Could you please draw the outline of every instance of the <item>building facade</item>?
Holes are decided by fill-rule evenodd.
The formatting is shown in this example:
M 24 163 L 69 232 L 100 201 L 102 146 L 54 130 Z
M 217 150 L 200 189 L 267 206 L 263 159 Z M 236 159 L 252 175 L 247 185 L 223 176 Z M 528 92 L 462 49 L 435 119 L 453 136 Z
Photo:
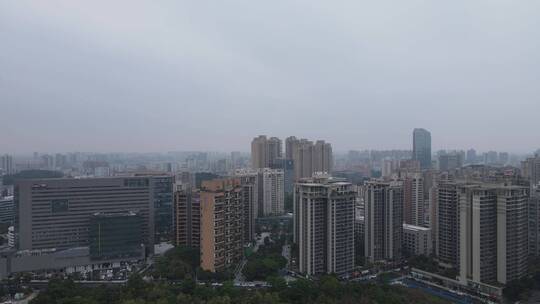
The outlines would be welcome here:
M 256 206 L 252 207 L 257 217 L 261 217 L 282 215 L 284 212 L 284 173 L 282 169 L 277 169 L 261 168 L 263 169 L 251 170 L 241 169 L 235 171 L 235 177 L 240 178 L 243 184 L 246 183 L 253 184 L 254 188 L 252 188 L 258 192 L 250 196 L 256 202 Z
M 49 248 L 66 249 L 75 247 L 88 246 L 89 242 L 90 219 L 96 213 L 117 213 L 134 211 L 142 218 L 142 241 L 149 252 L 153 253 L 154 237 L 154 191 L 149 177 L 118 177 L 116 178 L 60 179 L 29 179 L 16 181 L 14 202 L 15 210 L 15 231 L 17 242 L 17 249 L 22 250 L 47 249 Z
M 527 275 L 528 237 L 527 229 L 528 221 L 527 213 L 528 209 L 529 195 L 527 187 L 480 184 L 474 185 L 469 184 L 459 187 L 460 217 L 460 248 L 459 252 L 460 264 L 460 279 L 463 283 L 470 281 L 491 284 L 497 283 L 504 284 Z
M 271 169 L 263 169 L 258 171 L 259 179 L 259 198 L 262 199 L 262 204 L 259 205 L 258 211 L 260 217 L 283 215 L 284 211 L 284 174 L 282 170 L 278 169 L 275 170 Z
M 255 169 L 264 168 L 268 168 L 274 163 L 277 158 L 282 158 L 282 143 L 280 139 L 275 137 L 268 138 L 264 135 L 260 135 L 252 140 L 251 146 L 251 150 L 252 168 Z
M 431 230 L 430 228 L 406 224 L 403 224 L 403 251 L 405 254 L 410 256 L 419 255 L 429 256 L 432 252 L 432 244 L 433 246 Z
M 200 191 L 189 187 L 185 187 L 175 192 L 175 218 L 176 222 L 175 227 L 175 242 L 177 246 L 186 246 L 196 248 L 200 248 L 200 232 L 201 216 Z
M 404 223 L 412 225 L 421 226 L 425 226 L 425 212 L 424 189 L 424 179 L 422 173 L 408 173 L 404 179 L 403 185 L 404 191 L 403 214 Z
M 369 181 L 366 185 L 365 196 L 364 200 L 365 210 L 364 218 L 365 222 L 365 256 L 372 262 L 383 260 L 392 261 L 399 261 L 402 257 L 403 211 L 403 186 L 402 182 L 396 181 L 391 182 L 377 181 Z
M 418 160 L 422 169 L 428 169 L 432 167 L 431 160 L 431 136 L 430 132 L 421 128 L 417 128 L 413 130 L 413 159 Z
M 439 181 L 436 191 L 437 199 L 437 217 L 436 221 L 437 225 L 437 243 L 436 254 L 441 262 L 449 267 L 458 267 L 459 263 L 458 257 L 459 253 L 459 206 L 458 183 L 450 181 Z
M 310 178 L 315 172 L 324 172 L 331 174 L 333 167 L 333 161 L 332 148 L 331 144 L 319 139 L 314 143 L 306 139 L 298 139 L 293 136 L 286 138 L 286 154 L 287 158 L 292 159 L 294 164 L 294 179 L 297 180 L 301 178 Z
M 225 270 L 235 265 L 240 262 L 243 256 L 244 225 L 243 218 L 242 188 L 240 179 L 236 178 L 231 178 L 227 179 L 220 179 L 202 182 L 200 195 L 201 201 L 201 238 L 200 242 L 201 256 L 201 268 L 206 271 L 217 272 Z
M 291 159 L 276 159 L 274 163 L 269 167 L 272 169 L 278 169 L 283 171 L 284 177 L 284 192 L 287 194 L 292 194 L 294 189 L 294 161 Z
M 1 156 L 0 157 L 0 168 L 3 169 L 3 172 L 8 175 L 16 173 L 14 171 L 14 169 L 13 160 L 11 155 L 6 154 Z
M 9 225 L 13 225 L 14 220 L 15 216 L 14 211 L 14 200 L 13 196 L 7 196 L 5 197 L 0 197 L 0 223 L 8 224 Z
M 522 176 L 530 180 L 532 186 L 533 185 L 538 185 L 540 182 L 540 156 L 537 154 L 533 157 L 528 158 L 524 161 L 522 161 Z
M 302 179 L 295 185 L 294 204 L 294 239 L 299 249 L 299 271 L 308 275 L 319 275 L 327 273 L 335 273 L 339 275 L 345 275 L 354 270 L 354 244 L 355 192 L 351 184 L 338 179 L 320 175 L 309 179 Z
M 528 233 L 529 235 L 529 254 L 532 256 L 540 256 L 540 186 L 536 186 L 532 187 L 529 203 L 528 213 L 529 221 Z
M 124 213 L 97 213 L 91 216 L 90 220 L 89 239 L 89 251 L 91 260 L 103 260 L 130 259 L 140 256 L 141 248 L 143 247 L 142 240 L 142 219 L 136 212 L 126 212 Z
M 439 170 L 442 171 L 449 171 L 457 169 L 463 166 L 463 159 L 461 154 L 454 152 L 450 153 L 444 153 L 438 156 L 438 162 Z

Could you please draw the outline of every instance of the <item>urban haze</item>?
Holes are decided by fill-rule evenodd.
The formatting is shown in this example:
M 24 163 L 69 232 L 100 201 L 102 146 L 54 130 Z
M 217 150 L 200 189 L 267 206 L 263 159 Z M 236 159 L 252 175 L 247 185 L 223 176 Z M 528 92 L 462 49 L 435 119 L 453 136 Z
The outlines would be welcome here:
M 342 1 L 338 4 L 325 1 L 231 1 L 212 3 L 197 1 L 88 1 L 23 1 L 0 2 L 0 54 L 1 150 L 9 153 L 35 151 L 150 152 L 189 150 L 227 151 L 235 150 L 246 151 L 245 145 L 254 135 L 270 133 L 284 138 L 293 132 L 305 138 L 323 137 L 333 142 L 336 151 L 355 149 L 407 149 L 409 130 L 418 127 L 428 128 L 434 135 L 434 149 L 471 148 L 525 153 L 537 147 L 540 137 L 534 125 L 539 111 L 540 43 L 538 36 L 540 2 L 532 1 Z
M 17 1 L 0 1 L 0 303 L 163 304 L 286 304 L 419 303 L 450 304 L 540 303 L 540 38 L 540 2 L 536 1 L 287 1 L 69 1 Z

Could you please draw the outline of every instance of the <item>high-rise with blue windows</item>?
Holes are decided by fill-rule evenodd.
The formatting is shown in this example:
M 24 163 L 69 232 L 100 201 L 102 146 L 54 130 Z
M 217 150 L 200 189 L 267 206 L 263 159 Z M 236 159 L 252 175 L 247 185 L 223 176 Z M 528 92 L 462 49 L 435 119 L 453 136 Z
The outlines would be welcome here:
M 424 129 L 420 128 L 416 128 L 413 132 L 413 159 L 419 161 L 421 169 L 431 169 L 431 136 L 430 132 Z

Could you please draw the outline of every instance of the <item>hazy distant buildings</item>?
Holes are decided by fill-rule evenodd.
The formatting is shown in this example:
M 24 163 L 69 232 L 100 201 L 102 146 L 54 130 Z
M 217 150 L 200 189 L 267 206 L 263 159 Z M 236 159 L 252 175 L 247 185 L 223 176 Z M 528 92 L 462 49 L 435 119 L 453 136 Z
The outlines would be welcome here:
M 256 169 L 261 168 L 268 168 L 274 163 L 277 158 L 282 158 L 282 144 L 281 140 L 275 137 L 268 138 L 264 135 L 260 135 L 259 137 L 254 138 L 251 144 L 251 148 L 252 168 Z
M 488 152 L 483 154 L 484 161 L 483 162 L 488 165 L 493 165 L 498 164 L 498 153 L 495 151 L 490 151 Z
M 400 160 L 399 163 L 399 171 L 402 172 L 417 172 L 421 170 L 420 163 L 418 160 L 414 160 L 410 159 L 412 160 Z
M 314 143 L 306 139 L 298 139 L 293 136 L 286 138 L 286 157 L 292 157 L 294 164 L 294 176 L 295 180 L 302 178 L 309 178 L 316 172 L 322 172 L 331 173 L 333 168 L 333 160 L 331 144 L 321 140 L 319 140 Z
M 539 155 L 535 155 L 534 157 L 527 158 L 526 160 L 521 162 L 522 170 L 522 176 L 530 180 L 532 186 L 533 185 L 538 185 L 540 182 L 540 157 Z
M 413 159 L 418 160 L 422 169 L 427 169 L 431 168 L 431 136 L 430 132 L 424 129 L 418 128 L 413 130 Z
M 4 170 L 3 171 L 4 173 L 9 175 L 15 173 L 14 170 L 13 160 L 11 155 L 6 154 L 2 156 L 0 156 L 0 168 Z
M 452 152 L 448 153 L 444 153 L 438 156 L 439 171 L 448 171 L 457 169 L 461 167 L 462 167 L 463 163 L 462 155 L 459 153 L 455 152 Z
M 403 220 L 402 214 L 403 210 L 403 186 L 401 182 L 394 181 L 394 182 L 371 181 L 366 184 L 364 203 L 365 212 L 364 216 L 365 226 L 365 256 L 372 262 L 383 260 L 399 261 L 402 256 Z
M 477 155 L 476 150 L 472 149 L 469 149 L 466 154 L 466 163 L 469 164 L 475 164 L 477 161 Z
M 210 272 L 222 271 L 240 262 L 243 255 L 243 242 L 244 238 L 243 225 L 243 213 L 244 207 L 242 201 L 242 190 L 240 179 L 236 178 L 231 178 L 227 179 L 221 179 L 202 182 L 200 197 L 201 209 L 201 238 L 200 242 L 201 260 L 201 268 Z
M 299 249 L 299 272 L 311 275 L 316 275 L 328 273 L 335 273 L 342 276 L 354 270 L 354 237 L 355 203 L 356 193 L 350 183 L 322 175 L 311 178 L 301 179 L 295 186 L 294 209 L 294 239 Z
M 41 156 L 42 165 L 44 169 L 54 170 L 55 169 L 54 158 L 53 156 L 46 154 Z
M 505 165 L 508 164 L 509 160 L 509 153 L 505 152 L 499 152 L 499 157 L 498 155 L 499 161 L 499 162 L 501 165 Z
M 116 213 L 135 212 L 142 218 L 142 242 L 150 252 L 153 252 L 154 240 L 154 193 L 150 177 L 122 177 L 120 178 L 56 179 L 36 179 L 16 180 L 15 185 L 15 233 L 18 241 L 16 246 L 20 250 L 47 249 L 51 248 L 64 249 L 89 245 L 89 231 L 91 217 L 96 213 Z
M 384 159 L 382 163 L 381 173 L 382 177 L 387 178 L 389 178 L 398 170 L 399 166 L 399 162 L 398 160 L 390 159 Z

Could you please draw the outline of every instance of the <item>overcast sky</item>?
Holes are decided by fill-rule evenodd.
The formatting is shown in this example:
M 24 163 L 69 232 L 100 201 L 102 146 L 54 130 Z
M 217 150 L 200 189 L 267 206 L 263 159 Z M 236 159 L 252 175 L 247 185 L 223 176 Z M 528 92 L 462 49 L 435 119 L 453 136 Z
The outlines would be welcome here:
M 529 152 L 540 147 L 540 0 L 434 1 L 330 1 L 326 0 L 226 1 L 78 1 L 0 0 L 0 152 L 65 151 L 106 151 L 235 150 L 248 151 L 252 137 L 263 133 L 284 138 L 289 135 L 331 141 L 335 150 L 411 148 L 412 128 L 423 127 L 432 132 L 433 149 L 460 148 Z

